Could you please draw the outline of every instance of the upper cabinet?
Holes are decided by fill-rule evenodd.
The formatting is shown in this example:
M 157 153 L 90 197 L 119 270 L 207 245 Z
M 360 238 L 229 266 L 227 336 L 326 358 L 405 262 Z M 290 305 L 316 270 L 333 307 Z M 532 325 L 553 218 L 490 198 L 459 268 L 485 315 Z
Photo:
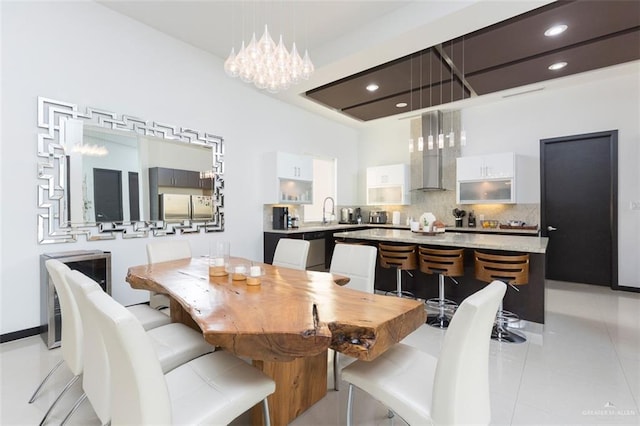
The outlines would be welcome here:
M 515 154 L 511 152 L 477 156 L 459 157 L 456 162 L 457 188 L 457 204 L 516 203 L 516 177 Z
M 280 153 L 276 153 L 277 171 L 277 177 L 284 179 L 289 179 L 307 181 L 313 181 L 313 160 L 310 156 L 279 152 Z
M 367 205 L 406 205 L 410 204 L 409 189 L 409 179 L 408 166 L 404 164 L 373 167 L 367 168 L 367 188 L 366 201 Z
M 313 159 L 311 156 L 280 152 L 272 152 L 265 155 L 264 198 L 264 204 L 311 204 L 313 200 Z
M 157 175 L 157 185 L 162 187 L 181 188 L 200 188 L 202 184 L 200 177 L 200 173 L 196 171 L 167 168 L 157 167 L 149 168 L 150 176 Z
M 479 180 L 501 178 L 511 178 L 515 176 L 515 156 L 513 152 L 508 153 L 502 153 L 478 156 L 459 157 L 456 161 L 457 179 L 459 181 Z

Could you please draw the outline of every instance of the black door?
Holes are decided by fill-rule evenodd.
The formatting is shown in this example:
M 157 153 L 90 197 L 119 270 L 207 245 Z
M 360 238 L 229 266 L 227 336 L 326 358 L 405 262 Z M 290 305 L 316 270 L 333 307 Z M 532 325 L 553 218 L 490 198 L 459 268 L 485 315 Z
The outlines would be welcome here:
M 96 222 L 119 222 L 123 221 L 123 210 L 122 191 L 121 170 L 116 170 L 102 169 L 94 168 L 94 195 Z
M 589 134 L 541 140 L 541 217 L 542 235 L 549 237 L 546 278 L 557 280 L 617 287 L 617 130 Z
M 139 191 L 139 180 L 137 172 L 128 172 L 129 205 L 130 221 L 140 221 Z

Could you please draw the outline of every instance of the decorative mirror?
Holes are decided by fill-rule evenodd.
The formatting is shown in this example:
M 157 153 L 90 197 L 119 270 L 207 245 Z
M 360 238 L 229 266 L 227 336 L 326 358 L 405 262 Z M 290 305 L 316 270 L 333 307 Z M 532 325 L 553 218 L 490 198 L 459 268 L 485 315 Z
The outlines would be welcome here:
M 219 232 L 224 230 L 224 146 L 222 137 L 190 129 L 177 127 L 88 107 L 84 113 L 74 104 L 38 97 L 38 157 L 45 160 L 38 162 L 38 239 L 40 244 L 74 242 L 83 234 L 88 241 L 114 239 L 118 233 L 124 238 L 136 238 L 198 232 Z

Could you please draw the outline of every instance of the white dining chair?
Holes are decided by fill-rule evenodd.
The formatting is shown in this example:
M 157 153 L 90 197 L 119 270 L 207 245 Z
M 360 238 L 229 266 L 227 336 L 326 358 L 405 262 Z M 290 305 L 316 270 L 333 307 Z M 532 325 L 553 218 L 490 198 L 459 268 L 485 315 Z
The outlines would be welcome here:
M 339 243 L 335 245 L 332 257 L 329 272 L 335 274 L 343 275 L 349 278 L 349 282 L 344 287 L 368 293 L 374 293 L 375 271 L 377 256 L 377 248 L 369 245 Z M 339 390 L 339 376 L 340 370 L 338 362 L 338 351 L 331 350 L 332 353 L 334 390 Z
M 62 317 L 62 337 L 65 343 L 61 342 L 63 358 L 49 373 L 43 380 L 34 393 L 29 401 L 30 404 L 36 399 L 38 394 L 46 382 L 64 361 L 72 372 L 74 376 L 46 412 L 41 424 L 45 422 L 51 412 L 60 399 L 79 377 L 83 373 L 85 360 L 83 349 L 85 338 L 81 315 L 72 291 L 66 279 L 66 274 L 72 270 L 66 264 L 54 259 L 50 259 L 44 263 L 59 299 Z M 135 305 L 128 308 L 146 330 L 170 324 L 171 320 L 168 316 L 146 305 Z M 103 289 L 96 283 L 100 292 Z
M 308 240 L 295 239 L 289 238 L 281 238 L 277 243 L 272 265 L 277 266 L 285 267 L 293 269 L 304 270 L 306 269 L 308 255 L 310 244 Z
M 342 378 L 350 384 L 347 405 L 347 425 L 352 425 L 352 416 L 354 387 L 361 389 L 382 403 L 410 425 L 429 424 L 449 425 L 460 424 L 490 424 L 489 379 L 489 348 L 493 323 L 500 303 L 506 290 L 506 285 L 499 281 L 494 281 L 488 286 L 466 298 L 458 308 L 451 321 L 444 338 L 440 355 L 436 358 L 413 347 L 400 342 L 371 362 L 356 361 L 342 370 Z
M 43 386 L 58 368 L 65 363 L 73 375 L 62 390 L 49 407 L 42 419 L 40 425 L 44 424 L 53 409 L 58 403 L 64 395 L 79 378 L 83 371 L 83 354 L 82 347 L 83 331 L 82 322 L 79 311 L 64 277 L 65 271 L 69 269 L 66 264 L 54 259 L 46 261 L 45 265 L 58 296 L 61 313 L 61 342 L 62 360 L 56 364 L 36 389 L 29 401 L 30 404 L 36 399 Z
M 199 357 L 164 374 L 149 338 L 135 318 L 125 309 L 104 293 L 92 292 L 87 296 L 89 307 L 105 343 L 111 379 L 111 425 L 156 424 L 227 424 L 262 400 L 266 424 L 270 424 L 267 397 L 275 391 L 274 381 L 244 361 L 224 351 L 219 351 Z M 77 280 L 85 280 L 84 276 L 76 276 Z
M 91 315 L 88 303 L 88 295 L 94 293 L 104 293 L 97 282 L 79 272 L 69 270 L 66 275 L 66 280 L 75 300 L 83 322 L 84 331 L 83 346 L 83 354 L 84 366 L 82 380 L 82 385 L 84 393 L 76 402 L 62 423 L 66 423 L 83 401 L 88 398 L 102 424 L 107 424 L 110 420 L 110 380 L 106 350 L 94 319 Z M 215 348 L 207 343 L 199 332 L 179 323 L 172 323 L 149 330 L 145 330 L 162 368 L 163 372 L 167 372 L 183 364 L 204 354 L 212 352 Z M 122 307 L 135 318 L 138 324 L 142 325 L 131 311 Z
M 190 243 L 186 240 L 168 240 L 164 241 L 155 241 L 147 243 L 146 247 L 148 263 L 156 263 L 188 258 L 192 258 Z M 156 309 L 162 309 L 169 308 L 170 302 L 168 296 L 154 291 L 150 291 L 150 297 L 149 306 Z

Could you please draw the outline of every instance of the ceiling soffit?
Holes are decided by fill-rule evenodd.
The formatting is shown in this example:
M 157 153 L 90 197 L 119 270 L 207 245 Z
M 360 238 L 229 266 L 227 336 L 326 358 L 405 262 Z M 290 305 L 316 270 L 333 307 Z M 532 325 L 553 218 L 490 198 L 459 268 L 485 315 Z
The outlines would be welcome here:
M 445 104 L 473 96 L 486 94 L 640 59 L 640 2 L 635 0 L 625 1 L 584 1 L 556 2 L 502 22 L 322 86 L 305 92 L 308 98 L 360 121 L 366 121 Z M 570 28 L 558 37 L 544 37 L 544 30 L 558 23 L 564 23 Z M 570 65 L 558 71 L 549 71 L 548 66 L 557 61 L 565 61 Z M 364 89 L 370 83 L 377 83 L 380 88 L 373 93 Z M 408 105 L 402 109 L 395 106 L 401 101 Z

